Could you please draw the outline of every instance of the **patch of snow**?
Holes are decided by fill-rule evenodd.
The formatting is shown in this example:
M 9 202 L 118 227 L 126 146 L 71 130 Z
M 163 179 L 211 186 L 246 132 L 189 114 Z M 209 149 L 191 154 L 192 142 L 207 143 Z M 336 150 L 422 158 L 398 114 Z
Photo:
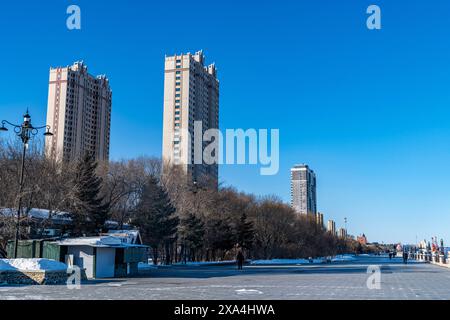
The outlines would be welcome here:
M 250 263 L 253 265 L 289 265 L 306 264 L 310 264 L 310 261 L 307 259 L 273 259 L 271 260 L 255 260 Z M 322 263 L 325 261 L 322 259 L 313 259 L 313 263 Z
M 253 265 L 298 265 L 319 264 L 323 264 L 327 262 L 327 260 L 332 262 L 351 261 L 355 260 L 354 256 L 350 255 L 339 255 L 333 258 L 318 258 L 310 260 L 308 259 L 284 259 L 262 260 L 255 260 L 250 263 Z
M 29 271 L 64 271 L 68 268 L 66 264 L 54 260 L 46 259 L 0 259 L 0 269 L 2 265 L 8 265 L 12 270 Z M 5 270 L 11 270 L 10 268 Z
M 34 209 L 30 209 L 28 213 L 27 212 L 28 217 L 32 218 L 41 219 L 49 219 L 50 215 L 55 220 L 72 221 L 71 220 L 69 213 L 65 212 L 50 212 L 50 210 L 33 208 Z M 17 215 L 17 209 L 5 208 L 4 209 L 0 209 L 0 215 L 12 217 Z
M 60 245 L 71 246 L 85 246 L 108 247 L 146 247 L 144 246 L 135 244 L 131 244 L 124 238 L 117 236 L 108 235 L 108 236 L 87 237 L 71 238 L 61 240 L 55 242 Z
M 158 266 L 152 265 L 154 264 L 140 262 L 138 265 L 138 269 L 141 270 L 147 270 L 158 269 Z
M 104 236 L 106 237 L 101 237 L 99 242 L 97 242 L 97 244 L 108 245 L 120 245 L 122 244 L 122 240 L 120 238 L 112 236 Z
M 148 268 L 151 269 L 157 268 L 159 266 L 169 267 L 172 266 L 185 266 L 196 267 L 205 266 L 226 265 L 235 264 L 238 263 L 234 260 L 217 261 L 201 262 L 195 262 L 189 261 L 185 263 L 183 262 L 174 263 L 170 265 L 159 264 L 158 266 L 155 266 L 152 261 L 152 259 L 148 259 L 148 263 L 143 262 L 139 263 L 138 267 L 144 269 Z
M 117 237 L 121 239 L 123 243 L 124 242 L 125 242 L 129 244 L 134 244 L 138 243 L 138 240 L 140 240 L 140 234 L 138 230 L 110 230 L 108 233 L 109 236 Z
M 219 265 L 224 265 L 233 264 L 237 262 L 234 260 L 224 260 L 226 261 L 221 261 L 203 262 L 187 262 L 185 265 L 183 262 L 179 263 L 174 264 L 176 265 L 180 265 L 193 266 L 200 266 Z
M 259 295 L 264 293 L 258 290 L 250 289 L 241 289 L 239 290 L 235 290 L 237 294 L 257 294 Z
M 69 245 L 67 246 L 74 245 L 83 245 L 92 246 L 96 245 L 100 242 L 101 238 L 102 237 L 82 237 L 78 238 L 74 238 L 64 239 L 56 242 L 61 245 Z
M 332 262 L 341 262 L 352 261 L 356 259 L 353 255 L 339 255 L 332 259 Z

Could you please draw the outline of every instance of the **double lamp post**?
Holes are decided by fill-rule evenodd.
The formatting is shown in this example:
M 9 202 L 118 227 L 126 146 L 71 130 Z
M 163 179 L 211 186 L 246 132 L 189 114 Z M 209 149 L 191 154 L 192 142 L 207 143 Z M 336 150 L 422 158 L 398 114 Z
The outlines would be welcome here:
M 22 196 L 24 184 L 25 159 L 26 155 L 26 151 L 28 147 L 29 141 L 35 137 L 41 129 L 46 129 L 44 136 L 47 137 L 54 136 L 50 131 L 50 127 L 49 125 L 38 127 L 34 127 L 31 122 L 31 118 L 27 109 L 27 111 L 23 117 L 23 122 L 21 125 L 17 125 L 5 120 L 1 121 L 2 125 L 0 128 L 0 131 L 4 132 L 9 131 L 7 127 L 8 126 L 12 127 L 15 134 L 19 137 L 23 144 L 20 172 L 19 188 L 18 199 L 18 205 L 16 226 L 14 242 L 14 258 L 17 258 L 18 254 L 18 243 L 20 235 L 20 225 L 22 201 Z

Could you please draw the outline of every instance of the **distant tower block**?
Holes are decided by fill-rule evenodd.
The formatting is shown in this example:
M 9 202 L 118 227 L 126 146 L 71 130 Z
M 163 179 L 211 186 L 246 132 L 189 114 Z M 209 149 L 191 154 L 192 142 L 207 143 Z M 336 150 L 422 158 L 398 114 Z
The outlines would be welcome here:
M 291 170 L 291 204 L 293 208 L 297 213 L 310 216 L 315 217 L 317 213 L 316 183 L 316 177 L 314 171 L 310 169 L 307 165 L 302 164 L 294 166 Z
M 340 228 L 339 231 L 339 238 L 343 239 L 347 239 L 347 230 L 344 228 Z
M 336 236 L 336 225 L 334 220 L 328 220 L 327 229 L 327 231 L 331 233 L 332 235 Z
M 322 213 L 318 212 L 316 215 L 316 221 L 317 225 L 319 225 L 322 229 L 324 226 L 324 215 Z

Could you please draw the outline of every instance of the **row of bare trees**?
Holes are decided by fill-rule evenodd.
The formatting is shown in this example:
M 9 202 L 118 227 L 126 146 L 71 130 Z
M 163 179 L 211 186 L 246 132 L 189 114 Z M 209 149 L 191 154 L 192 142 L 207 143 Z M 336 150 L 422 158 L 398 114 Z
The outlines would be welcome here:
M 347 242 L 337 238 L 329 233 L 313 219 L 296 214 L 292 208 L 275 196 L 259 197 L 239 192 L 232 188 L 197 187 L 186 178 L 178 180 L 174 177 L 183 176 L 172 169 L 168 178 L 165 174 L 162 180 L 177 210 L 182 232 L 178 234 L 176 248 L 182 248 L 180 257 L 174 257 L 178 261 L 184 257 L 185 238 L 188 238 L 187 248 L 189 260 L 206 260 L 229 259 L 234 258 L 237 248 L 243 249 L 247 257 L 264 259 L 310 257 L 325 256 L 345 252 L 349 249 Z M 202 231 L 193 233 L 201 236 L 195 237 L 186 237 L 184 233 L 190 234 L 189 229 Z M 199 220 L 196 224 L 194 219 Z
M 75 162 L 57 162 L 46 159 L 38 142 L 27 151 L 27 160 L 25 164 L 25 184 L 22 195 L 24 217 L 31 208 L 50 209 L 50 217 L 61 212 L 69 212 L 72 218 L 72 225 L 63 232 L 68 236 L 90 235 L 105 231 L 103 227 L 106 220 L 116 221 L 120 229 L 129 226 L 138 228 L 141 232 L 145 242 L 151 246 L 155 264 L 160 259 L 166 263 L 189 261 L 204 261 L 233 259 L 238 249 L 243 250 L 247 257 L 268 259 L 277 258 L 300 258 L 332 255 L 350 250 L 350 244 L 328 233 L 313 220 L 297 215 L 290 207 L 274 196 L 262 198 L 239 192 L 229 187 L 216 186 L 209 180 L 193 181 L 179 168 L 164 168 L 164 175 L 160 159 L 143 157 L 127 160 L 97 163 L 87 155 Z M 16 208 L 18 200 L 18 178 L 20 162 L 20 146 L 0 141 L 0 209 Z M 4 214 L 0 212 L 0 248 L 5 249 L 7 241 L 13 238 L 15 230 L 14 216 Z M 30 226 L 25 217 L 21 225 L 21 238 L 30 237 Z M 41 224 L 51 224 L 51 219 L 47 219 Z

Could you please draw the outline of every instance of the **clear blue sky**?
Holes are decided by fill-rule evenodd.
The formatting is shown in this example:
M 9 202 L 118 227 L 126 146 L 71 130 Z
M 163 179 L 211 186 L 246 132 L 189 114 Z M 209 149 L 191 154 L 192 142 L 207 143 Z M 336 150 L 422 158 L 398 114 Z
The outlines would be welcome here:
M 221 178 L 225 183 L 255 194 L 275 194 L 290 201 L 289 168 L 296 163 L 307 163 L 316 171 L 318 178 L 318 206 L 327 219 L 335 219 L 340 227 L 347 216 L 351 234 L 367 233 L 369 240 L 391 242 L 398 241 L 411 242 L 436 235 L 450 242 L 450 17 L 450 2 L 446 0 L 393 0 L 212 1 L 161 1 L 52 0 L 4 2 L 0 5 L 1 68 L 0 73 L 0 118 L 17 119 L 28 106 L 36 124 L 45 122 L 49 66 L 69 65 L 76 60 L 85 60 L 93 74 L 108 74 L 114 92 L 111 149 L 112 159 L 142 155 L 161 156 L 164 55 L 204 49 L 208 62 L 217 62 L 221 84 L 221 128 L 280 128 L 281 152 L 280 174 L 262 178 L 257 167 L 221 167 Z M 369 31 L 366 27 L 366 7 L 377 3 L 382 9 L 382 31 Z M 71 4 L 80 5 L 82 12 L 82 31 L 66 30 L 66 8 Z

